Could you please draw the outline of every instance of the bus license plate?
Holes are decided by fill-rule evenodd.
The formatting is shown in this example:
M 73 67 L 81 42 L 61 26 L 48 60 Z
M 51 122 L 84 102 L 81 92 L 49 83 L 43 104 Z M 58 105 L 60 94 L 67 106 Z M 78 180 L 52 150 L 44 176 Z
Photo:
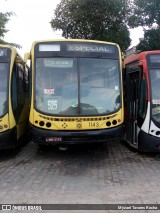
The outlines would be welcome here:
M 47 137 L 46 140 L 46 142 L 61 142 L 62 140 L 62 138 L 60 137 Z

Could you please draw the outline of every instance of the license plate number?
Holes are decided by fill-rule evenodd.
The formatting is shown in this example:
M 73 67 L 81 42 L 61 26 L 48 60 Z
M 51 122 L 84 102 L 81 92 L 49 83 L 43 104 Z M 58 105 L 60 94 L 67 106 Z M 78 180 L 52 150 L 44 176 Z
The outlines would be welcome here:
M 60 137 L 47 137 L 46 140 L 46 142 L 58 142 L 62 141 L 62 138 Z

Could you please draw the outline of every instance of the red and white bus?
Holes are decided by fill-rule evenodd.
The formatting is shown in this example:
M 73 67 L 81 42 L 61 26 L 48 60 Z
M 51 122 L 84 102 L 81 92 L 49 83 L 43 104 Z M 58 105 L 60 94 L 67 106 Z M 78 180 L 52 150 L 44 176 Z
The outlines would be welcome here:
M 125 134 L 124 139 L 132 146 L 140 151 L 147 152 L 160 152 L 160 50 L 153 51 L 142 52 L 138 54 L 125 59 L 124 83 L 125 93 Z

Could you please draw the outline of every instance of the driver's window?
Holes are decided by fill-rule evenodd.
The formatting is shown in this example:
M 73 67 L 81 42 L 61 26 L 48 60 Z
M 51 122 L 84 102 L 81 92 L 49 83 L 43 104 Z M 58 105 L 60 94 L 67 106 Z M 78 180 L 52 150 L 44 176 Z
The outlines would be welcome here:
M 147 91 L 146 78 L 144 74 L 140 80 L 140 90 L 139 103 L 138 118 L 138 126 L 141 127 L 144 121 L 146 115 L 147 109 Z

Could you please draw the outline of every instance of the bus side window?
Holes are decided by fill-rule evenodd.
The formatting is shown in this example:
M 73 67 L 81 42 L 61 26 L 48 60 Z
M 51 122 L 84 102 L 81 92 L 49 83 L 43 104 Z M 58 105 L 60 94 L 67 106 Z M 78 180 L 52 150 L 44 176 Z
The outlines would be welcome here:
M 25 67 L 24 78 L 25 92 L 28 93 L 29 93 L 29 68 L 27 66 Z
M 147 92 L 146 77 L 144 73 L 141 79 L 140 86 L 139 101 L 138 119 L 138 126 L 141 127 L 144 121 L 146 115 L 147 109 Z
M 21 112 L 23 109 L 23 107 L 25 103 L 25 87 L 24 72 L 24 66 L 18 64 L 16 65 L 17 79 L 17 84 L 18 100 L 18 113 L 21 114 Z
M 17 65 L 17 72 L 18 86 L 18 92 L 24 92 L 25 90 L 25 85 L 24 72 L 23 73 L 24 66 L 23 68 L 21 64 L 21 66 Z
M 12 75 L 11 86 L 11 100 L 12 104 L 13 112 L 14 115 L 16 120 L 17 120 L 17 109 L 18 105 L 17 100 L 18 100 L 17 93 L 17 85 L 16 70 L 16 65 L 14 64 Z

